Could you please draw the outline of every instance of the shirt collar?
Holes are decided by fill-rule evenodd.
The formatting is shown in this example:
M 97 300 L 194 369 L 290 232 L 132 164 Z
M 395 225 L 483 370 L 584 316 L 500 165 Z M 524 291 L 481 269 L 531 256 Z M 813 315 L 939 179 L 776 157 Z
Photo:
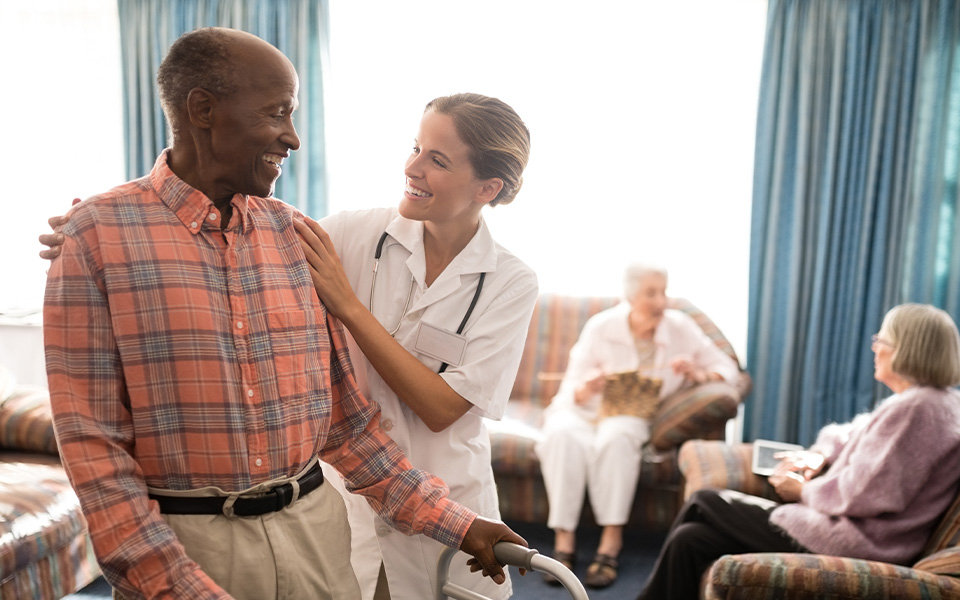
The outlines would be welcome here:
M 497 264 L 498 248 L 482 216 L 478 230 L 465 247 L 447 268 L 444 273 L 460 275 L 495 271 Z M 386 228 L 386 232 L 407 250 L 414 257 L 423 255 L 423 222 L 411 220 L 397 214 Z
M 169 148 L 163 151 L 157 159 L 149 177 L 152 186 L 160 198 L 164 202 L 191 233 L 199 233 L 204 227 L 220 229 L 220 222 L 209 218 L 211 214 L 219 214 L 211 199 L 179 178 L 169 167 L 168 162 Z M 236 193 L 231 200 L 235 216 L 238 220 L 240 232 L 248 230 L 250 223 L 249 208 L 249 196 Z M 231 229 L 237 226 L 231 225 Z

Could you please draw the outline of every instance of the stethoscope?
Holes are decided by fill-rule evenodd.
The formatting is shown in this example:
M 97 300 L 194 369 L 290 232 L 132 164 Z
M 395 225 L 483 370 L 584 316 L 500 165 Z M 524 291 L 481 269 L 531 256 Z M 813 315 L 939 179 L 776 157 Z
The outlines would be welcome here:
M 382 253 L 383 245 L 388 235 L 385 230 L 379 239 L 376 247 L 374 259 L 373 272 L 369 302 L 370 312 L 373 313 L 373 302 L 379 263 Z M 476 305 L 482 289 L 486 273 L 481 271 L 476 290 L 469 306 L 457 330 L 457 335 L 461 335 Z M 414 289 L 415 279 L 411 276 L 410 286 L 401 315 L 396 327 L 390 332 L 391 338 L 396 335 L 408 310 Z M 448 364 L 444 362 L 437 373 L 442 373 L 447 369 Z

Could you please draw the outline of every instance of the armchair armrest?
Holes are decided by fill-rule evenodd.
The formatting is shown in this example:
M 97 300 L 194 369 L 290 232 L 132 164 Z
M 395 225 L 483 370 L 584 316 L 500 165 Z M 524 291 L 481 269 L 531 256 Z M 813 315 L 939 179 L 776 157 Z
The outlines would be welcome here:
M 59 456 L 54 432 L 49 394 L 46 388 L 38 386 L 23 386 L 16 387 L 12 393 L 0 403 L 0 448 L 11 450 L 37 452 Z
M 714 563 L 706 576 L 703 596 L 704 600 L 719 600 L 729 598 L 765 598 L 798 599 L 821 598 L 845 599 L 864 598 L 887 599 L 953 598 L 960 596 L 960 580 L 917 569 L 880 562 L 820 555 L 781 553 L 757 553 L 723 556 Z
M 722 441 L 692 440 L 683 444 L 678 455 L 678 466 L 686 481 L 684 492 L 685 500 L 697 490 L 706 488 L 723 489 L 730 489 L 775 500 L 779 499 L 773 488 L 764 477 L 756 475 L 752 472 L 752 444 L 743 444 L 729 445 Z
M 688 440 L 709 437 L 711 433 L 724 426 L 727 420 L 736 416 L 738 406 L 742 398 L 737 385 L 725 382 L 710 382 L 681 389 L 661 401 L 651 423 L 651 443 L 657 450 L 665 450 L 676 447 Z
M 936 552 L 922 559 L 915 564 L 913 568 L 919 570 L 925 571 L 940 575 L 948 575 L 954 577 L 960 577 L 960 547 L 951 547 Z

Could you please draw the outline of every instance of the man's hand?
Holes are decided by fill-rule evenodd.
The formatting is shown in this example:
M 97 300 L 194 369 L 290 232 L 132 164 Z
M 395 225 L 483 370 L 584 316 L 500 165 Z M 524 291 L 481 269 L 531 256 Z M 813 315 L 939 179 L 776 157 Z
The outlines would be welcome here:
M 486 519 L 478 516 L 470 526 L 460 548 L 463 551 L 473 556 L 467 563 L 470 568 L 471 572 L 482 571 L 483 576 L 491 577 L 494 582 L 501 585 L 505 580 L 503 565 L 494 557 L 493 546 L 497 543 L 503 541 L 518 544 L 528 548 L 527 542 L 503 523 Z

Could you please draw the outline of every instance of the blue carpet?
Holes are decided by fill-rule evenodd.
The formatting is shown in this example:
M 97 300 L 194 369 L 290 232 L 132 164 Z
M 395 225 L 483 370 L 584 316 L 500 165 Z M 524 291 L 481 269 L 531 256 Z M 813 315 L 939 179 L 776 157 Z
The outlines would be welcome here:
M 625 533 L 625 546 L 619 558 L 619 579 L 611 586 L 602 590 L 586 589 L 591 600 L 633 600 L 648 577 L 664 539 L 664 533 L 631 532 Z M 514 584 L 514 599 L 519 600 L 568 600 L 571 596 L 563 587 L 550 587 L 543 582 L 541 574 L 532 572 L 522 577 L 512 568 L 511 573 Z M 511 528 L 526 539 L 529 545 L 545 555 L 550 556 L 552 552 L 553 533 L 542 524 L 510 523 Z M 578 530 L 579 547 L 574 572 L 582 582 L 588 565 L 594 554 L 599 538 L 599 528 L 594 527 Z M 68 597 L 63 600 L 111 600 L 111 588 L 101 577 L 88 587 Z
M 586 589 L 591 600 L 634 600 L 651 572 L 666 533 L 655 533 L 626 531 L 624 541 L 624 547 L 619 558 L 619 577 L 615 583 L 602 590 Z M 566 600 L 572 597 L 564 588 L 546 586 L 540 573 L 529 573 L 521 578 L 516 570 L 511 570 L 515 600 Z M 595 553 L 599 538 L 600 529 L 596 527 L 580 528 L 577 533 L 578 543 L 577 559 L 574 572 L 582 582 L 585 577 L 587 568 Z M 522 523 L 508 523 L 516 532 L 525 538 L 530 546 L 547 556 L 552 555 L 553 534 L 545 525 Z

